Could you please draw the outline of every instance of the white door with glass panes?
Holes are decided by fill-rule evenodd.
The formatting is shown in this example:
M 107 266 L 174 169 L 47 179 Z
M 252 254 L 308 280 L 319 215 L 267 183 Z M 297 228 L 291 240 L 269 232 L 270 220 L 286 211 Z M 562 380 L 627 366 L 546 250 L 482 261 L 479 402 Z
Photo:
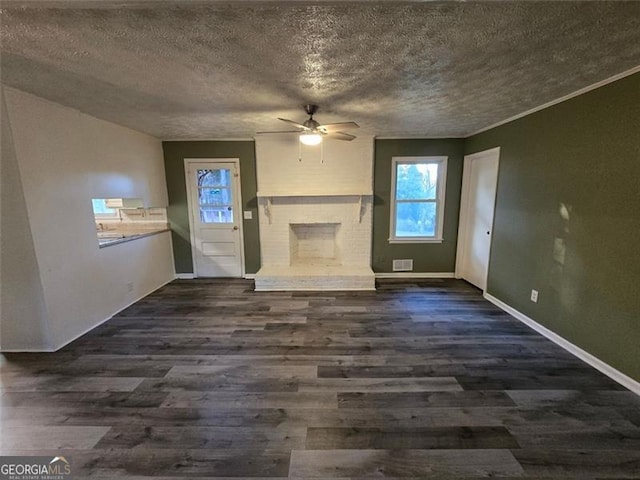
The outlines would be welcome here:
M 226 159 L 218 161 L 185 160 L 186 177 L 188 188 L 192 252 L 194 267 L 194 275 L 198 277 L 241 277 L 243 273 L 242 248 L 242 226 L 240 192 L 239 161 L 235 159 Z

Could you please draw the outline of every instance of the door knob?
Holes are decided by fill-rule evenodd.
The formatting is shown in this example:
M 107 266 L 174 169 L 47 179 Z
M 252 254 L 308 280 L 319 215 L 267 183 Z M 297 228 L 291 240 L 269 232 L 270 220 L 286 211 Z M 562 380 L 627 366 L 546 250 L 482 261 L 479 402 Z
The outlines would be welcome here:
M 238 226 L 234 226 L 233 228 L 234 232 L 236 230 L 238 230 Z

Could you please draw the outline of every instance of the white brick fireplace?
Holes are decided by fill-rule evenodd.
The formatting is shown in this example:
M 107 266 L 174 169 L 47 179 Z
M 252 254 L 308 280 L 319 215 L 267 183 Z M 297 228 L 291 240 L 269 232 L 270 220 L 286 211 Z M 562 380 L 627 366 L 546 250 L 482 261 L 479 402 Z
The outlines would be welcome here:
M 371 266 L 373 137 L 359 138 L 351 142 L 324 139 L 322 147 L 304 147 L 299 149 L 297 135 L 275 135 L 256 138 L 256 147 L 260 235 L 262 266 L 256 276 L 256 290 L 371 290 L 375 288 L 375 281 Z
M 338 242 L 338 234 L 341 224 L 339 223 L 289 223 L 290 230 L 289 245 L 290 266 L 309 265 L 342 265 L 341 252 L 342 249 Z

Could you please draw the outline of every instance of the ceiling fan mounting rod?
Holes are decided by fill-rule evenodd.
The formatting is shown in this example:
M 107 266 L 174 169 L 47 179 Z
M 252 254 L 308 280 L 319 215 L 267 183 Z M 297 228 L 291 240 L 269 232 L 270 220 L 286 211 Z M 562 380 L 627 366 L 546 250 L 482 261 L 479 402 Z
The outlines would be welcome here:
M 308 104 L 304 106 L 306 113 L 312 117 L 317 111 L 319 107 L 316 105 L 312 104 Z

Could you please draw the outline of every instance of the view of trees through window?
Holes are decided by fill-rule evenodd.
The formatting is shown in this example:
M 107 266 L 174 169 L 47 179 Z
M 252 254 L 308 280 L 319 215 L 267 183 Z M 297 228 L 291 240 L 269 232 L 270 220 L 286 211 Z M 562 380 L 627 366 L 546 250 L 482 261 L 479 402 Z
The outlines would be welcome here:
M 435 237 L 437 229 L 437 196 L 439 163 L 405 163 L 397 162 L 396 167 L 396 188 L 395 237 Z
M 199 198 L 200 215 L 202 223 L 233 223 L 233 218 L 231 180 L 231 171 L 228 169 L 208 169 L 197 171 L 198 190 Z

